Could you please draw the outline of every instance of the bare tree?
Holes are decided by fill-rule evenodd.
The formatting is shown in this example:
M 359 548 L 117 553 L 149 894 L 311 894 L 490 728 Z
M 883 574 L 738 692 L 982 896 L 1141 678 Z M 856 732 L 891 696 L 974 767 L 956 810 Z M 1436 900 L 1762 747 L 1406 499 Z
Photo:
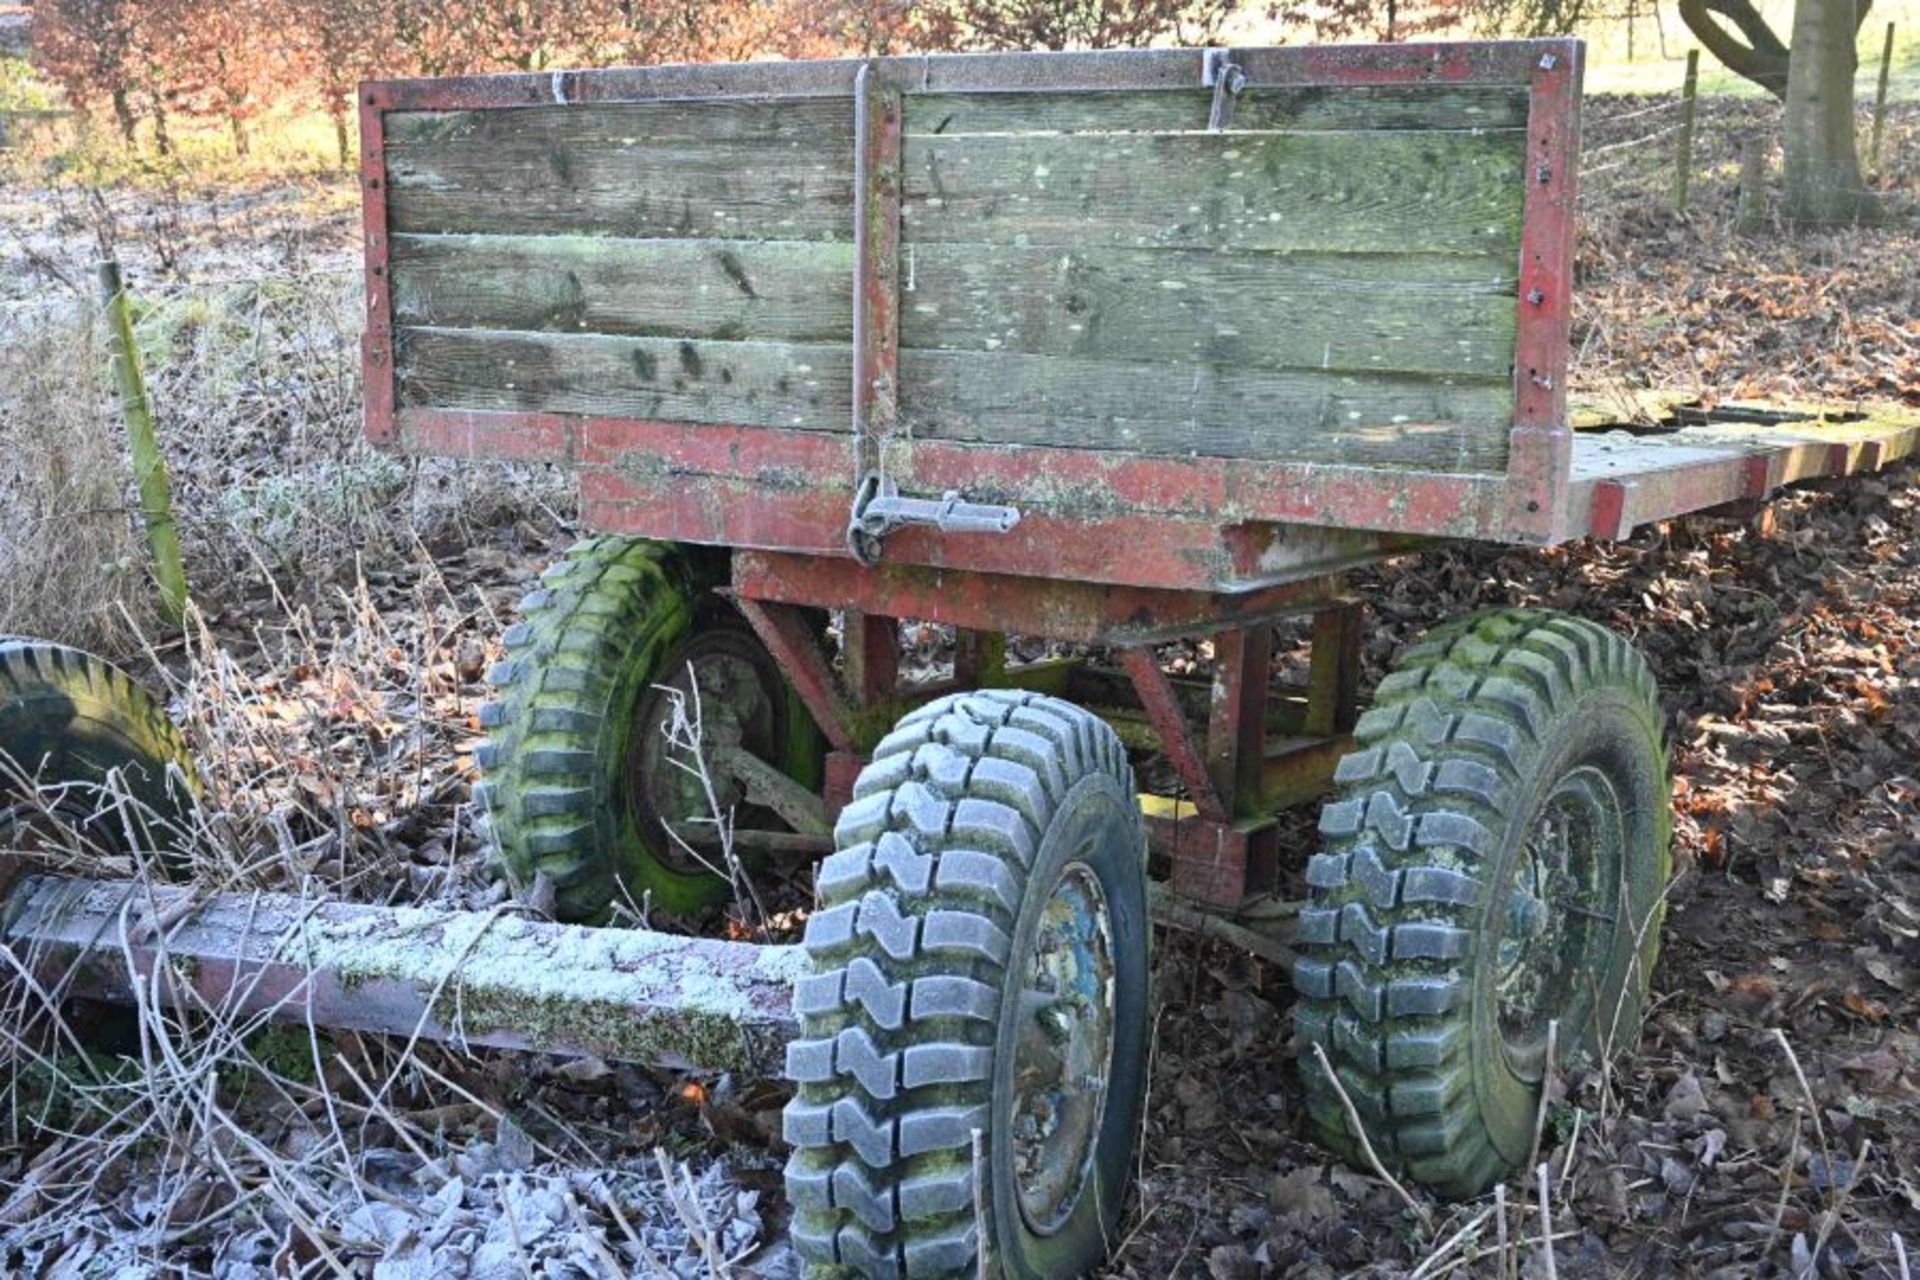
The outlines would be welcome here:
M 1680 15 L 1694 34 L 1725 66 L 1784 100 L 1785 218 L 1794 223 L 1827 223 L 1869 220 L 1879 215 L 1877 200 L 1865 190 L 1854 131 L 1854 76 L 1857 69 L 1856 33 L 1870 11 L 1872 0 L 1796 0 L 1791 47 L 1778 37 L 1750 0 L 1680 0 Z

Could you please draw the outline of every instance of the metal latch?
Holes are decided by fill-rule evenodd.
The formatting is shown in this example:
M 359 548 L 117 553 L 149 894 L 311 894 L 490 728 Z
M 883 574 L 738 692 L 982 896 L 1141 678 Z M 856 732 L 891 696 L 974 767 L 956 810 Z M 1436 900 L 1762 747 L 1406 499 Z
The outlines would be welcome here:
M 1018 508 L 965 501 L 957 490 L 949 490 L 938 499 L 902 497 L 882 471 L 868 471 L 858 484 L 847 535 L 849 548 L 856 559 L 868 566 L 878 563 L 883 538 L 895 528 L 908 525 L 932 526 L 944 533 L 1006 533 L 1021 520 Z
M 1209 132 L 1218 132 L 1226 128 L 1231 121 L 1233 101 L 1245 86 L 1246 76 L 1241 66 L 1231 60 L 1231 51 L 1226 49 L 1208 49 L 1203 62 L 1202 86 L 1213 88 L 1213 96 L 1208 125 Z

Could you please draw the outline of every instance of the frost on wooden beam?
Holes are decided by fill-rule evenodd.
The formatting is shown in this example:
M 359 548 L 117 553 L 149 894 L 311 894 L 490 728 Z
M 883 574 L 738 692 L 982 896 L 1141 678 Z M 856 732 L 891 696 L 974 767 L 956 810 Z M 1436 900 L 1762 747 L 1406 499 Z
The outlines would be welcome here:
M 801 949 L 542 922 L 500 913 L 370 906 L 263 894 L 196 895 L 185 888 L 31 875 L 18 880 L 5 902 L 0 939 L 48 990 L 132 1004 L 129 967 L 149 991 L 158 964 L 163 1004 L 239 1016 L 265 1013 L 279 1020 L 463 1044 L 765 1075 L 777 1075 L 796 1027 L 789 992 L 806 965 Z

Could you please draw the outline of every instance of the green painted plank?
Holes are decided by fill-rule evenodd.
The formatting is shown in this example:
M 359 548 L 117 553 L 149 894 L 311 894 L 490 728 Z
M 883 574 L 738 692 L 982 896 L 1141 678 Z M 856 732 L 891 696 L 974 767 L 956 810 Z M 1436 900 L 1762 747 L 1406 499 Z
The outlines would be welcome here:
M 999 135 L 907 138 L 904 147 L 903 235 L 907 242 L 979 242 L 1074 247 L 1105 245 L 1336 252 L 1517 252 L 1523 195 L 1524 132 L 1379 132 L 1271 134 Z
M 844 141 L 776 136 L 657 140 L 636 134 L 571 141 L 553 136 L 556 118 L 543 115 L 517 139 L 470 138 L 391 149 L 388 154 L 389 224 L 395 233 L 582 234 L 643 238 L 850 240 L 852 201 L 851 148 Z
M 634 240 L 581 236 L 399 236 L 393 239 L 391 271 L 395 321 L 405 325 L 804 343 L 850 343 L 852 247 L 844 244 L 710 240 Z
M 396 331 L 399 399 L 403 406 L 601 415 L 663 421 L 720 422 L 842 432 L 850 428 L 851 357 L 849 347 L 548 334 L 410 327 Z
M 1504 469 L 1511 412 L 1511 389 L 1508 381 L 1391 377 L 1299 371 L 1265 372 L 1216 367 L 1068 359 L 995 353 L 902 351 L 900 369 L 902 426 L 917 438 L 1094 449 L 1154 455 L 1234 457 L 1486 472 Z
M 498 109 L 387 113 L 384 117 L 385 141 L 390 154 L 404 154 L 416 148 L 453 145 L 522 147 L 619 145 L 630 140 L 704 142 L 722 140 L 778 140 L 822 149 L 852 143 L 853 125 L 849 99 L 696 99 L 534 106 Z
M 1434 130 L 1525 128 L 1528 110 L 1527 86 L 1487 85 L 1483 86 L 1320 86 L 1289 88 L 1248 88 L 1235 99 L 1230 130 Z M 909 135 L 1197 131 L 1206 129 L 1211 108 L 1212 90 L 1199 88 L 1157 91 L 1115 90 L 1070 93 L 1016 92 L 986 94 L 907 96 L 904 126 Z
M 1203 250 L 1027 248 L 970 244 L 918 244 L 905 255 L 900 338 L 903 349 L 945 348 L 1178 364 L 1187 360 L 1220 366 L 1507 376 L 1514 346 L 1516 257 L 1222 253 Z

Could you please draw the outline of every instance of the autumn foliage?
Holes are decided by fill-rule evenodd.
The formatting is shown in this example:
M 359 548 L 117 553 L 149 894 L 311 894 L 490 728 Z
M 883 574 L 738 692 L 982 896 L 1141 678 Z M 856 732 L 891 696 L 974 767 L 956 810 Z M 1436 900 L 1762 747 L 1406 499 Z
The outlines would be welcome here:
M 539 70 L 566 65 L 631 65 L 933 50 L 1136 46 L 1158 41 L 1203 43 L 1216 36 L 1236 0 L 1144 0 L 1120 6 L 1101 0 L 704 0 L 697 4 L 631 0 L 42 0 L 35 6 L 34 59 L 82 111 L 109 113 L 129 143 L 146 136 L 164 153 L 171 149 L 169 122 L 179 117 L 224 121 L 238 153 L 247 153 L 254 122 L 270 108 L 323 109 L 335 120 L 342 160 L 348 155 L 353 88 L 365 77 Z

